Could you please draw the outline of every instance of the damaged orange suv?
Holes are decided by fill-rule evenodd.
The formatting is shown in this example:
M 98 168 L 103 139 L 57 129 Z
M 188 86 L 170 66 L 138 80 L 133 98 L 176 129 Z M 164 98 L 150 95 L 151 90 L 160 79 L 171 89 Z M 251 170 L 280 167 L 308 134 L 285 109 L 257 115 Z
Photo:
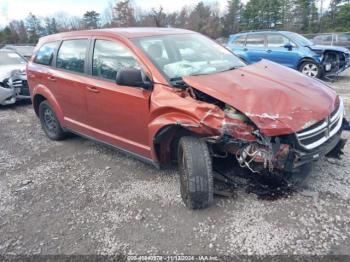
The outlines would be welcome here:
M 334 90 L 321 81 L 309 78 L 296 71 L 265 60 L 253 65 L 247 65 L 228 50 L 204 36 L 188 30 L 161 28 L 122 28 L 62 33 L 41 38 L 31 60 L 27 66 L 28 81 L 35 112 L 39 117 L 44 130 L 49 139 L 58 140 L 65 138 L 66 132 L 72 132 L 101 142 L 131 154 L 158 167 L 178 162 L 182 198 L 187 207 L 195 209 L 208 207 L 213 202 L 213 161 L 218 158 L 225 158 L 256 173 L 272 172 L 294 172 L 327 154 L 332 150 L 341 150 L 346 141 L 340 137 L 345 123 L 343 102 Z

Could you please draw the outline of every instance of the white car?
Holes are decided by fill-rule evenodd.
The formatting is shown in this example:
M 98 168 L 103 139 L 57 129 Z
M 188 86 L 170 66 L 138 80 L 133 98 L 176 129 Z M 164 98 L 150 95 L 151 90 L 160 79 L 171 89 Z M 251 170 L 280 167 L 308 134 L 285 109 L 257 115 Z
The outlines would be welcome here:
M 24 99 L 30 99 L 30 97 L 25 69 L 27 61 L 26 59 L 14 51 L 12 50 L 1 49 L 0 52 L 0 105 L 7 105 L 12 104 L 19 100 Z

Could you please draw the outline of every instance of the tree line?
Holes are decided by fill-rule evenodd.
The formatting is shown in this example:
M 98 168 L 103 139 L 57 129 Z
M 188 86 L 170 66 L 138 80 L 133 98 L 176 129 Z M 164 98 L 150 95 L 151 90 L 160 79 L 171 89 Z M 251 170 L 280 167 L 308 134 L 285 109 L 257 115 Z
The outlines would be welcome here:
M 244 30 L 263 29 L 270 29 L 287 30 L 302 33 L 315 33 L 335 31 L 350 31 L 350 0 L 331 0 L 327 9 L 323 5 L 324 0 L 250 0 L 244 5 L 241 0 L 228 0 L 226 11 L 222 14 L 216 2 L 209 4 L 201 2 L 193 6 L 184 6 L 179 11 L 165 12 L 162 6 L 154 8 L 147 12 L 139 9 L 135 6 L 132 0 L 116 0 L 115 4 L 111 4 L 104 13 L 100 14 L 94 10 L 88 11 L 81 17 L 71 16 L 65 13 L 59 13 L 52 17 L 39 17 L 31 13 L 23 20 L 13 20 L 0 31 L 0 43 L 36 43 L 40 37 L 54 33 L 77 30 L 102 28 L 144 26 L 184 28 L 202 33 L 214 39 Z

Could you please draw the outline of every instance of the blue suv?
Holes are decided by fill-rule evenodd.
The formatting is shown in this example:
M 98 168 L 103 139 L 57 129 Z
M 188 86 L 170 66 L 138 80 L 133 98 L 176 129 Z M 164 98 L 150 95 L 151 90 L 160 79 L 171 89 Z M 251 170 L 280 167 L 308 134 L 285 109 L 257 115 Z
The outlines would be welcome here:
M 267 59 L 291 68 L 293 68 L 311 77 L 318 78 L 324 77 L 329 78 L 336 76 L 350 66 L 350 53 L 348 49 L 341 47 L 316 45 L 306 38 L 296 33 L 285 31 L 253 31 L 236 34 L 230 36 L 226 46 L 236 54 L 248 63 L 254 63 L 263 59 Z

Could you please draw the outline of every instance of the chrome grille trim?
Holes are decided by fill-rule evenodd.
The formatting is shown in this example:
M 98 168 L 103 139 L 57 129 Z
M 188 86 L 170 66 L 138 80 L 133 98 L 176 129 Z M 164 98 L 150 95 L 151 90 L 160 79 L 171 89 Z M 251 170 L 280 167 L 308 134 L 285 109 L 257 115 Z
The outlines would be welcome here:
M 306 131 L 300 131 L 296 133 L 296 137 L 298 142 L 300 146 L 308 150 L 311 150 L 321 145 L 337 133 L 340 129 L 342 125 L 342 121 L 344 116 L 344 107 L 343 100 L 340 98 L 339 106 L 336 112 L 332 117 L 328 117 L 323 120 L 322 124 L 313 129 Z M 308 144 L 304 142 L 302 142 L 320 134 L 324 132 L 324 136 L 314 142 Z

